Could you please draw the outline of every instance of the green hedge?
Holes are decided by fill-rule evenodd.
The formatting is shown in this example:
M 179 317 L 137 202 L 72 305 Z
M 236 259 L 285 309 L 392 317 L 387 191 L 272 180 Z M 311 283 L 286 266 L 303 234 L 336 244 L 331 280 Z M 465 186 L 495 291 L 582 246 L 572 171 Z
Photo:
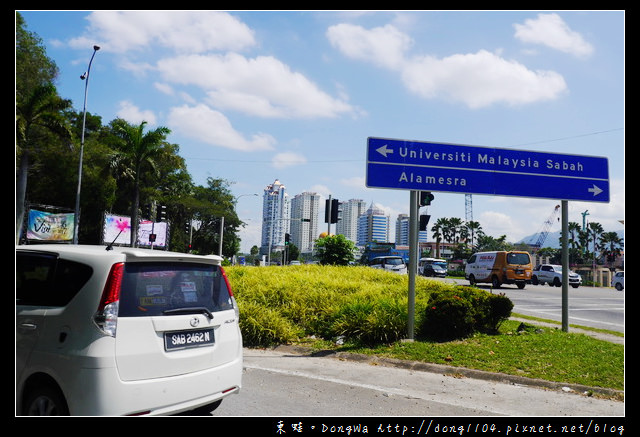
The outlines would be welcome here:
M 305 265 L 301 266 L 273 266 L 269 267 L 233 266 L 225 267 L 240 310 L 240 325 L 245 346 L 268 346 L 296 341 L 305 336 L 314 336 L 330 340 L 356 341 L 366 344 L 391 343 L 407 336 L 408 306 L 407 302 L 408 280 L 407 276 L 365 267 L 353 267 Z M 468 335 L 477 330 L 489 331 L 510 315 L 511 302 L 505 297 L 469 287 L 463 287 L 418 276 L 416 280 L 415 331 L 422 337 L 432 339 L 450 338 Z

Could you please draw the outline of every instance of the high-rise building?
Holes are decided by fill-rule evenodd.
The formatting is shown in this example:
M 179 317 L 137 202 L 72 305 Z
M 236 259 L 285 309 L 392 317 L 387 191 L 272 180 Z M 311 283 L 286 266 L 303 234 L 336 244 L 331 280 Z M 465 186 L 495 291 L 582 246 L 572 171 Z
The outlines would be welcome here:
M 396 226 L 395 241 L 396 245 L 409 245 L 410 216 L 407 214 L 399 214 L 396 220 Z M 427 242 L 428 231 L 419 231 L 418 236 L 418 242 Z
M 263 202 L 262 232 L 260 254 L 267 254 L 275 250 L 283 250 L 285 242 L 285 234 L 289 232 L 290 213 L 289 208 L 289 197 L 284 186 L 276 179 L 273 183 L 267 186 L 264 191 Z
M 339 220 L 336 225 L 336 234 L 344 235 L 345 237 L 355 243 L 358 241 L 358 217 L 365 213 L 366 209 L 366 202 L 360 199 L 351 199 L 345 202 L 340 202 L 340 213 Z
M 390 219 L 382 209 L 375 207 L 373 203 L 372 203 L 368 210 L 358 218 L 358 235 L 357 246 L 364 246 L 368 243 L 376 241 L 377 242 L 389 242 Z
M 291 202 L 291 209 L 290 230 L 291 242 L 298 248 L 301 253 L 308 253 L 313 251 L 313 243 L 318 237 L 318 216 L 320 197 L 316 192 L 304 192 L 294 196 Z

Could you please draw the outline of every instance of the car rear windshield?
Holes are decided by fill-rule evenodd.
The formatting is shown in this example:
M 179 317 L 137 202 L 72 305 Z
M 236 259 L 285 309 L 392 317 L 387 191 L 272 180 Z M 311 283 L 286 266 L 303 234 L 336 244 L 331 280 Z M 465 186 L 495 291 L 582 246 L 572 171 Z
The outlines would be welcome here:
M 161 315 L 164 311 L 183 308 L 205 308 L 212 312 L 225 310 L 233 308 L 233 302 L 220 267 L 215 265 L 191 263 L 126 263 L 121 287 L 119 316 L 150 316 Z
M 515 264 L 519 265 L 528 264 L 530 263 L 530 259 L 529 254 L 525 253 L 508 253 L 507 256 L 507 263 L 510 264 Z

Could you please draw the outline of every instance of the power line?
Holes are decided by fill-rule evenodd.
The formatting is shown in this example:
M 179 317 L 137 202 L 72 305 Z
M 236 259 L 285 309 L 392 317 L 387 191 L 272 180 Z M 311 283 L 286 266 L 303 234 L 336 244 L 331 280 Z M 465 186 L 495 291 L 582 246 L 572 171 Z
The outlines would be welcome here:
M 525 143 L 516 144 L 511 146 L 516 147 L 538 144 L 561 141 L 597 135 L 624 130 L 624 128 L 616 128 L 607 130 L 606 130 L 571 136 L 557 138 Z M 188 160 L 215 161 L 222 162 L 253 163 L 270 163 L 273 161 L 267 160 L 252 160 L 230 159 L 209 158 L 191 157 L 186 157 L 183 159 Z M 329 163 L 352 162 L 362 162 L 364 159 L 337 159 L 333 160 L 308 160 L 302 163 L 304 164 L 313 163 Z M 294 161 L 276 161 L 279 163 L 285 163 L 294 164 L 301 163 L 295 159 Z

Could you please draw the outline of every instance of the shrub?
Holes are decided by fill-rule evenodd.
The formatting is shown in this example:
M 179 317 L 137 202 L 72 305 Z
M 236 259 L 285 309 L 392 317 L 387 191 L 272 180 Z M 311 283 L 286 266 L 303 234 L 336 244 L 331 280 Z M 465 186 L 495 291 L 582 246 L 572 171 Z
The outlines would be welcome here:
M 465 337 L 476 331 L 487 332 L 496 332 L 500 324 L 510 317 L 513 304 L 504 294 L 496 295 L 476 288 L 459 286 L 452 290 L 442 290 L 432 293 L 427 303 L 419 329 L 419 335 L 439 341 Z
M 301 334 L 300 329 L 283 317 L 276 311 L 254 302 L 243 302 L 238 304 L 240 312 L 240 327 L 242 334 L 244 344 L 248 346 L 268 346 L 281 344 L 285 344 L 298 339 Z
M 422 321 L 418 329 L 419 336 L 438 341 L 442 341 L 465 337 L 473 332 L 474 323 L 472 306 L 469 301 L 453 293 L 434 293 L 428 301 L 424 312 Z
M 370 345 L 381 343 L 390 343 L 398 340 L 406 335 L 408 315 L 406 302 L 388 298 L 383 298 L 376 300 L 358 300 L 347 303 L 340 308 L 331 320 L 323 334 L 325 338 L 343 337 Z

